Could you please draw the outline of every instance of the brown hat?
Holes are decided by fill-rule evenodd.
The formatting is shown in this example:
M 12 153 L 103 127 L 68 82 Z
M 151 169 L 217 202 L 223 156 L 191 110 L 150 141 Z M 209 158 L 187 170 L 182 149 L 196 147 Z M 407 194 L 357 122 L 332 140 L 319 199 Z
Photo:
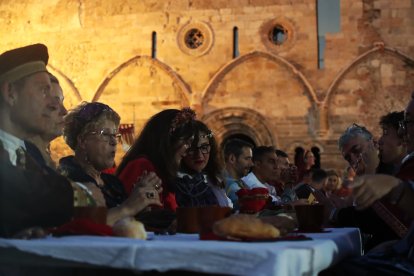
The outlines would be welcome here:
M 0 55 L 0 83 L 5 82 L 3 81 L 13 82 L 34 73 L 47 71 L 46 66 L 48 62 L 48 51 L 46 46 L 42 44 L 35 44 L 31 45 L 14 49 L 7 51 Z

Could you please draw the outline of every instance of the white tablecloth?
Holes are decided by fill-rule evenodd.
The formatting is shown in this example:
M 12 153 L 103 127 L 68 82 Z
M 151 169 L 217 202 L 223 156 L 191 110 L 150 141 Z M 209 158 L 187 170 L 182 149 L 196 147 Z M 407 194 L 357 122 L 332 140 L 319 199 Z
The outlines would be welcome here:
M 52 237 L 36 240 L 22 240 L 0 239 L 0 249 L 14 248 L 24 252 L 42 256 L 52 257 L 56 260 L 74 261 L 81 264 L 102 265 L 110 267 L 144 271 L 149 270 L 165 271 L 174 269 L 225 274 L 242 275 L 316 275 L 320 271 L 346 257 L 361 255 L 361 244 L 359 231 L 354 228 L 339 228 L 327 233 L 305 234 L 313 239 L 306 241 L 246 242 L 200 241 L 198 235 L 186 234 L 180 234 L 169 236 L 152 236 L 151 240 L 144 241 L 125 238 L 88 236 L 76 236 L 57 238 Z M 4 253 L 0 257 L 1 263 Z M 31 261 L 26 259 L 22 263 Z

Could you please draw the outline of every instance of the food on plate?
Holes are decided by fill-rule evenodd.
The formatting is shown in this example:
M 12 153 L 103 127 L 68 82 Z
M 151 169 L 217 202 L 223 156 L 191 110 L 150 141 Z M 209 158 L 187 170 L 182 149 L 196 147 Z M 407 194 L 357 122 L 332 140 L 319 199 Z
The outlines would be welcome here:
M 138 239 L 146 240 L 147 238 L 147 234 L 145 230 L 144 225 L 140 222 L 131 217 L 127 217 L 119 220 L 113 225 L 113 231 L 116 236 L 133 238 Z
M 243 214 L 237 214 L 224 219 L 217 222 L 213 225 L 213 232 L 218 236 L 227 238 L 254 239 L 271 239 L 279 237 L 280 233 L 279 229 L 268 223 L 263 222 L 262 220 L 253 215 Z

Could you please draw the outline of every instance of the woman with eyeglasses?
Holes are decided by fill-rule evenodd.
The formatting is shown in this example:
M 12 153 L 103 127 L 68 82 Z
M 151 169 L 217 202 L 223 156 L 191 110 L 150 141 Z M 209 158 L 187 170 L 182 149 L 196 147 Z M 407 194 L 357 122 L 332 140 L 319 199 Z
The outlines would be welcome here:
M 112 225 L 117 221 L 126 217 L 134 216 L 150 204 L 160 205 L 158 193 L 157 189 L 160 185 L 160 179 L 154 174 L 149 174 L 134 183 L 136 188 L 127 195 L 120 180 L 115 176 L 101 172 L 113 166 L 116 149 L 117 141 L 119 137 L 118 128 L 120 121 L 119 115 L 107 105 L 97 102 L 88 103 L 84 102 L 72 110 L 65 116 L 63 136 L 66 142 L 74 152 L 74 156 L 68 156 L 61 159 L 59 163 L 59 171 L 70 179 L 76 183 L 92 196 L 90 205 L 105 206 L 108 208 L 107 220 L 107 225 Z
M 195 112 L 189 108 L 185 108 L 181 110 L 173 109 L 168 109 L 160 112 L 151 117 L 145 125 L 139 136 L 124 157 L 117 170 L 116 174 L 123 183 L 127 194 L 132 193 L 134 184 L 143 174 L 150 172 L 154 172 L 161 178 L 163 191 L 161 199 L 165 210 L 175 211 L 177 207 L 173 185 L 176 175 L 182 159 L 186 155 L 194 137 L 193 130 L 193 123 L 195 119 Z
M 180 170 L 176 179 L 175 184 L 176 199 L 179 207 L 195 207 L 216 205 L 224 207 L 234 207 L 231 201 L 227 196 L 224 189 L 224 183 L 221 176 L 222 166 L 219 160 L 217 146 L 215 139 L 211 130 L 201 121 L 195 121 L 194 125 L 195 133 L 194 139 L 191 147 L 187 150 L 187 154 L 183 159 Z

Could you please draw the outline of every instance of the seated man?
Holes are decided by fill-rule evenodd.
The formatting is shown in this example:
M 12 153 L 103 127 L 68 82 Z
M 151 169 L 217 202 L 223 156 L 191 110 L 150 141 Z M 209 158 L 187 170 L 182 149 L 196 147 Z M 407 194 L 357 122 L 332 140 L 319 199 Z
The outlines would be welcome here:
M 310 184 L 304 183 L 299 184 L 295 187 L 295 191 L 298 198 L 301 199 L 307 199 L 309 198 L 311 194 L 315 194 L 316 191 L 321 191 L 327 181 L 328 177 L 327 173 L 324 170 L 320 169 L 312 169 L 311 172 L 311 180 Z
M 389 223 L 386 217 L 383 217 L 377 210 L 370 208 L 363 210 L 356 210 L 355 207 L 348 207 L 346 208 L 339 208 L 331 213 L 332 222 L 338 226 L 345 227 L 349 226 L 354 227 L 359 227 L 366 237 L 372 237 L 367 240 L 366 249 L 371 248 L 382 242 L 399 238 L 399 233 L 393 227 L 394 223 Z M 365 174 L 374 174 L 379 163 L 378 150 L 372 134 L 364 127 L 353 124 L 343 133 L 339 140 L 338 144 L 344 158 L 354 170 L 359 177 Z
M 252 160 L 252 150 L 253 146 L 245 141 L 238 139 L 232 139 L 225 144 L 224 149 L 224 154 L 226 171 L 225 175 L 226 193 L 228 197 L 232 200 L 234 209 L 239 209 L 238 200 L 237 191 L 242 188 L 248 188 L 248 186 L 240 179 L 248 174 L 250 170 L 253 165 Z
M 298 178 L 298 171 L 296 166 L 291 163 L 288 156 L 286 152 L 277 149 L 276 151 L 278 168 L 277 181 L 273 182 L 275 187 L 278 195 L 280 195 L 283 203 L 285 204 L 297 201 L 298 198 L 294 190 L 294 186 L 297 182 Z
M 383 245 L 382 247 L 361 257 L 345 261 L 341 263 L 337 266 L 320 275 L 413 275 L 414 269 L 414 226 L 413 224 L 407 234 L 401 239 L 394 243 L 388 243 L 388 246 Z M 385 201 L 404 211 L 406 215 L 413 219 L 414 217 L 414 188 L 413 177 L 414 170 L 411 169 L 411 180 L 402 180 L 392 176 L 384 175 L 365 175 L 356 179 L 353 185 L 353 192 L 357 209 L 362 210 L 366 209 L 378 200 Z M 404 119 L 400 124 L 400 129 L 405 138 L 407 145 L 407 151 L 411 153 L 404 159 L 401 168 L 414 166 L 414 105 L 414 91 L 405 112 Z
M 272 199 L 272 203 L 275 205 L 281 205 L 282 203 L 281 199 L 276 193 L 275 187 L 267 183 L 277 180 L 276 177 L 278 173 L 277 156 L 274 147 L 260 146 L 253 149 L 253 161 L 254 165 L 252 171 L 246 176 L 241 179 L 247 184 L 250 189 L 259 187 L 260 188 L 267 188 Z
M 38 149 L 32 144 L 25 141 L 31 137 L 43 134 L 50 125 L 50 115 L 53 109 L 58 108 L 51 94 L 51 85 L 50 78 L 46 70 L 46 65 L 48 61 L 47 47 L 41 44 L 36 44 L 8 51 L 0 55 L 0 209 L 0 237 L 11 237 L 24 229 L 37 226 L 44 227 L 51 227 L 60 225 L 66 222 L 71 218 L 73 210 L 73 191 L 69 181 L 47 166 Z
M 64 97 L 62 89 L 57 78 L 49 73 L 50 78 L 51 82 L 51 96 L 55 99 L 52 101 L 50 101 L 50 109 L 51 109 L 49 126 L 46 130 L 46 132 L 29 138 L 29 141 L 36 145 L 40 152 L 47 165 L 52 168 L 56 168 L 56 165 L 52 159 L 50 155 L 50 144 L 53 140 L 62 135 L 63 131 L 63 123 L 64 117 L 67 113 L 67 111 L 63 104 Z

